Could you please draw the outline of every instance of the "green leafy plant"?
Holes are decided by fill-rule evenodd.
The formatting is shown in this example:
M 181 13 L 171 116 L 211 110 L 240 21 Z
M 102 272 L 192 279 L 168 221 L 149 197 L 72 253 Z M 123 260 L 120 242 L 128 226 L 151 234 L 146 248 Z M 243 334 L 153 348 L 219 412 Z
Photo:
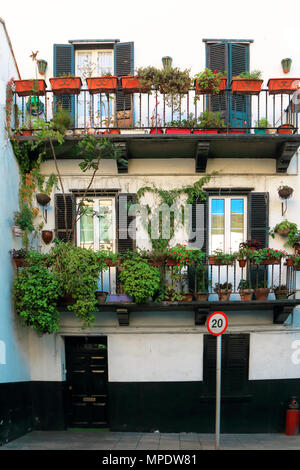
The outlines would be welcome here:
M 224 121 L 220 116 L 220 112 L 215 113 L 211 111 L 204 111 L 199 117 L 199 123 L 198 127 L 206 129 L 207 128 L 226 128 L 225 122 Z
M 198 84 L 199 87 L 204 91 L 206 91 L 215 94 L 219 94 L 220 92 L 220 88 L 219 88 L 221 80 L 225 75 L 226 74 L 222 72 L 218 72 L 217 70 L 212 71 L 212 70 L 208 68 L 204 68 L 206 69 L 202 72 L 195 75 L 194 79 Z
M 29 206 L 25 205 L 21 208 L 21 210 L 16 212 L 14 216 L 14 220 L 15 224 L 19 226 L 23 231 L 31 232 L 34 230 L 33 219 L 33 215 L 32 211 Z
M 241 279 L 238 286 L 238 290 L 241 291 L 247 290 L 250 289 L 250 282 L 247 280 Z
M 262 74 L 262 72 L 258 70 L 254 70 L 250 72 L 248 70 L 247 72 L 245 71 L 236 76 L 232 77 L 235 79 L 237 78 L 246 79 L 260 79 Z
M 287 241 L 284 246 L 289 246 L 293 247 L 295 244 L 299 239 L 299 230 L 296 223 L 288 222 L 290 221 L 286 220 L 276 225 L 275 224 L 274 228 L 269 231 L 270 237 L 274 238 L 276 233 L 278 233 L 283 236 L 287 236 Z
M 182 96 L 188 93 L 191 86 L 191 82 L 190 71 L 187 69 L 183 70 L 183 71 L 178 68 L 174 67 L 168 67 L 161 70 L 157 77 L 158 81 L 158 87 L 159 91 L 163 94 L 166 102 L 168 106 L 172 107 L 174 111 L 179 110 Z
M 279 260 L 286 257 L 287 253 L 281 250 L 279 250 L 271 248 L 263 248 L 255 251 L 250 252 L 249 255 L 249 259 L 255 264 L 259 264 L 263 261 L 269 260 L 272 259 Z
M 289 295 L 289 291 L 287 286 L 285 285 L 277 285 L 279 286 L 274 286 L 273 289 L 274 293 L 276 297 L 276 299 L 287 299 Z
M 205 253 L 200 250 L 192 250 L 186 245 L 177 244 L 177 245 L 167 250 L 167 256 L 176 261 L 178 266 L 182 267 L 191 265 L 196 262 L 202 264 L 205 259 Z
M 236 258 L 238 261 L 247 259 L 251 250 L 247 247 L 242 247 L 244 246 L 240 247 L 238 252 L 236 252 Z
M 237 256 L 236 253 L 231 253 L 233 254 L 224 253 L 221 249 L 217 249 L 212 253 L 212 257 L 213 255 L 218 263 L 219 262 L 223 264 L 232 264 L 234 260 L 235 260 Z
M 255 126 L 258 128 L 267 128 L 271 127 L 271 125 L 266 118 L 264 118 L 260 119 L 261 120 L 255 122 Z
M 186 119 L 178 120 L 173 120 L 165 124 L 165 127 L 185 128 L 195 128 L 199 127 L 197 123 L 199 118 L 198 119 L 195 117 L 193 113 L 190 113 Z
M 137 256 L 131 259 L 126 259 L 123 263 L 123 269 L 120 274 L 120 278 L 125 292 L 135 300 L 135 302 L 140 303 L 147 301 L 149 297 L 154 296 L 158 291 L 160 287 L 161 277 L 159 270 L 156 267 L 150 266 L 146 259 Z
M 232 291 L 232 283 L 228 282 L 223 282 L 225 283 L 216 283 L 214 288 L 214 292 L 219 293 L 220 291 L 224 291 L 228 292 Z
M 61 106 L 62 105 L 58 103 L 54 118 L 53 119 L 53 128 L 63 134 L 68 130 L 72 128 L 73 126 L 73 120 L 71 115 L 69 111 Z
M 61 285 L 56 275 L 56 273 L 48 269 L 46 264 L 47 256 L 37 252 L 31 251 L 26 254 L 26 264 L 18 274 L 14 281 L 13 290 L 15 301 L 16 312 L 20 315 L 21 319 L 25 325 L 30 326 L 39 333 L 43 334 L 58 331 L 59 327 L 59 312 L 57 308 L 58 299 L 61 294 Z

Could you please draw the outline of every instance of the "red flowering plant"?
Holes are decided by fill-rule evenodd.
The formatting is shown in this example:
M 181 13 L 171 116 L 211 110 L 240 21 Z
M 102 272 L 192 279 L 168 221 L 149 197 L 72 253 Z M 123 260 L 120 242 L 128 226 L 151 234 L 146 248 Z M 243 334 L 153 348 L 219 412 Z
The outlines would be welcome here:
M 273 259 L 276 260 L 282 260 L 280 259 L 285 258 L 289 255 L 284 251 L 282 250 L 278 250 L 271 248 L 261 248 L 263 249 L 258 249 L 249 253 L 249 259 L 255 264 L 259 264 L 264 261 Z
M 259 241 L 255 240 L 248 240 L 245 242 L 240 243 L 240 248 L 245 248 L 256 249 L 254 250 L 260 249 L 262 244 Z
M 11 132 L 11 123 L 13 104 L 13 100 L 14 84 L 14 80 L 12 77 L 7 84 L 6 89 L 6 124 L 7 132 Z
M 203 72 L 196 74 L 194 78 L 195 82 L 195 86 L 197 83 L 197 87 L 202 90 L 201 91 L 214 94 L 219 94 L 220 92 L 220 87 L 221 79 L 225 78 L 225 76 L 226 72 L 219 72 L 216 70 L 212 70 L 208 68 L 205 68 Z
M 177 266 L 181 267 L 190 266 L 194 263 L 203 263 L 205 258 L 205 254 L 202 250 L 198 249 L 193 250 L 186 245 L 177 244 L 177 245 L 167 250 L 167 256 L 172 259 L 173 259 L 177 262 Z

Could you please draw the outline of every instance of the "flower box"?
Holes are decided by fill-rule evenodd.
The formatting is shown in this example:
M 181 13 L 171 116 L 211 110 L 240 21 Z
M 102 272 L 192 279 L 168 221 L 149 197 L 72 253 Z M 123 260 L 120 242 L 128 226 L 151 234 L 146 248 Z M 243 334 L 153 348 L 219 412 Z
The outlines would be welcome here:
M 106 76 L 102 77 L 90 77 L 86 78 L 87 85 L 90 94 L 103 93 L 116 93 L 117 87 L 117 77 L 115 76 Z
M 28 96 L 35 95 L 33 96 L 38 96 L 45 95 L 46 91 L 46 82 L 42 79 L 32 79 L 30 80 L 16 80 L 14 81 L 16 92 L 20 97 Z
M 147 93 L 150 91 L 148 87 L 143 87 L 139 78 L 135 76 L 127 76 L 125 77 L 121 77 L 121 81 L 122 89 L 124 93 Z
M 259 79 L 234 78 L 231 82 L 231 87 L 233 95 L 234 94 L 256 95 L 260 93 L 263 82 L 263 80 Z
M 191 134 L 191 129 L 179 128 L 166 128 L 165 134 Z
M 158 128 L 154 128 L 150 130 L 150 134 L 162 134 L 164 133 L 162 129 Z
M 208 259 L 209 259 L 209 263 L 210 265 L 225 266 L 232 266 L 234 261 L 234 260 L 227 262 L 226 263 L 217 259 L 215 256 L 209 256 Z
M 167 265 L 170 266 L 175 266 L 179 263 L 178 262 L 176 259 L 169 257 L 171 258 L 167 258 L 166 261 Z
M 80 94 L 82 83 L 81 78 L 79 77 L 70 77 L 66 76 L 64 77 L 60 77 L 50 78 L 51 89 L 52 89 L 54 95 L 70 95 L 74 94 L 76 95 Z
M 269 79 L 268 84 L 268 91 L 270 95 L 281 94 L 293 94 L 299 87 L 299 78 L 275 78 L 273 79 Z
M 209 295 L 209 293 L 196 293 L 195 296 L 196 301 L 200 302 L 201 301 L 208 301 Z
M 281 263 L 281 259 L 277 259 L 269 257 L 271 258 L 263 260 L 258 263 L 260 265 L 280 265 Z M 252 261 L 250 262 L 253 264 L 258 264 Z
M 196 79 L 195 82 L 195 89 L 197 94 L 218 94 L 214 92 L 213 89 L 207 88 L 205 89 L 201 87 L 201 86 Z M 227 78 L 225 77 L 221 79 L 219 85 L 220 93 L 222 93 L 224 92 L 226 88 Z
M 277 128 L 277 134 L 293 134 L 294 130 L 294 126 L 290 124 L 283 124 Z
M 194 129 L 192 133 L 195 134 L 216 134 L 218 133 L 218 129 Z

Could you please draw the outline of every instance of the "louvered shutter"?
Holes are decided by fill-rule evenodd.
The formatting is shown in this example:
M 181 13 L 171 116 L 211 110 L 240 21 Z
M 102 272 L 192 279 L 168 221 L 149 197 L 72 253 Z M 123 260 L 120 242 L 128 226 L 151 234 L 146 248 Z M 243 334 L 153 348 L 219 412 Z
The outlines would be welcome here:
M 205 252 L 207 252 L 208 226 L 208 216 L 207 211 L 208 209 L 207 200 L 200 202 L 198 199 L 193 202 L 192 207 L 192 233 L 189 240 L 189 244 L 193 244 L 192 247 L 197 249 L 201 249 Z
M 117 251 L 122 254 L 129 250 L 131 251 L 135 249 L 136 244 L 136 240 L 133 238 L 132 233 L 129 232 L 129 226 L 134 233 L 135 231 L 135 216 L 128 216 L 128 211 L 131 204 L 136 204 L 136 195 L 134 194 L 120 193 L 116 199 L 117 204 L 116 211 L 116 217 L 117 239 Z
M 269 246 L 268 245 L 269 219 L 269 193 L 263 192 L 253 192 L 249 194 L 248 227 L 248 238 L 252 240 L 256 240 L 262 243 L 262 248 Z
M 232 127 L 250 127 L 250 103 L 249 96 L 239 95 L 231 95 L 230 100 L 230 122 Z M 229 62 L 230 66 L 229 71 L 229 75 L 230 83 L 232 78 L 236 76 L 245 71 L 249 71 L 249 45 L 245 44 L 229 43 Z
M 118 77 L 132 75 L 134 74 L 134 42 L 128 42 L 126 43 L 116 43 L 114 47 L 115 61 L 115 73 Z M 118 88 L 119 88 L 116 95 L 116 105 L 118 124 L 119 127 L 128 127 L 132 123 L 133 115 L 133 95 L 129 94 L 125 94 L 121 91 L 121 86 L 119 83 Z
M 74 75 L 75 71 L 75 66 L 74 45 L 62 44 L 54 44 L 54 58 L 53 62 L 54 66 L 54 77 L 56 77 L 67 74 L 71 74 Z M 58 98 L 55 98 L 55 106 L 57 106 L 57 103 L 61 104 L 62 108 L 67 109 L 71 114 L 74 122 L 75 120 L 75 105 L 74 96 L 67 95 L 63 95 Z
M 216 70 L 219 72 L 223 72 L 227 71 L 227 60 L 226 47 L 225 43 L 213 43 L 206 45 L 206 59 L 207 67 L 212 70 Z M 226 94 L 222 94 L 218 95 L 212 95 L 208 97 L 208 106 L 211 111 L 216 112 L 220 112 L 223 119 L 227 118 L 226 113 L 227 105 Z
M 74 235 L 68 239 L 67 234 L 67 230 L 71 233 L 73 226 L 75 214 L 75 203 L 74 198 L 72 194 L 65 194 L 66 201 L 67 221 L 67 229 L 65 225 L 65 206 L 64 201 L 63 194 L 55 194 L 55 210 L 56 232 L 56 237 L 60 240 L 65 242 L 68 241 L 73 241 Z

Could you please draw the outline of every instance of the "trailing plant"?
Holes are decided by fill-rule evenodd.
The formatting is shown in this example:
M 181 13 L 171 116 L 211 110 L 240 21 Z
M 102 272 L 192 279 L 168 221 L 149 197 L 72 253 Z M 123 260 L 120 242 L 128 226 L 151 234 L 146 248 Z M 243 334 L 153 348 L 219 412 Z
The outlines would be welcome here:
M 275 225 L 273 229 L 270 230 L 269 235 L 273 238 L 274 238 L 276 233 L 283 231 L 283 233 L 287 234 L 283 236 L 287 236 L 287 242 L 283 245 L 293 247 L 298 240 L 299 236 L 299 230 L 296 223 L 288 222 L 290 221 L 287 220 Z
M 134 302 L 141 303 L 147 301 L 149 297 L 154 296 L 158 291 L 160 287 L 161 277 L 159 270 L 148 263 L 147 260 L 140 257 L 135 257 L 131 259 L 126 259 L 123 263 L 123 269 L 120 274 L 120 279 L 123 285 L 124 291 L 136 301 Z
M 203 90 L 208 92 L 212 92 L 215 94 L 219 94 L 220 90 L 219 86 L 222 78 L 224 78 L 225 74 L 225 72 L 219 72 L 216 70 L 212 71 L 212 70 L 208 68 L 204 68 L 206 69 L 202 72 L 195 75 L 194 80 L 197 82 L 199 87 Z M 195 96 L 198 98 L 200 97 Z
M 61 294 L 61 285 L 55 273 L 47 268 L 46 264 L 47 256 L 37 252 L 31 251 L 26 254 L 26 264 L 18 274 L 14 281 L 13 288 L 16 312 L 20 315 L 22 322 L 26 325 L 30 326 L 39 333 L 43 334 L 58 331 L 59 327 L 59 312 L 57 308 L 58 299 Z
M 159 91 L 163 94 L 166 102 L 168 106 L 172 107 L 173 111 L 177 111 L 180 109 L 181 99 L 183 95 L 187 94 L 191 86 L 190 70 L 186 69 L 182 71 L 178 68 L 174 67 L 167 67 L 167 68 L 160 70 L 157 78 L 158 80 L 158 87 Z

